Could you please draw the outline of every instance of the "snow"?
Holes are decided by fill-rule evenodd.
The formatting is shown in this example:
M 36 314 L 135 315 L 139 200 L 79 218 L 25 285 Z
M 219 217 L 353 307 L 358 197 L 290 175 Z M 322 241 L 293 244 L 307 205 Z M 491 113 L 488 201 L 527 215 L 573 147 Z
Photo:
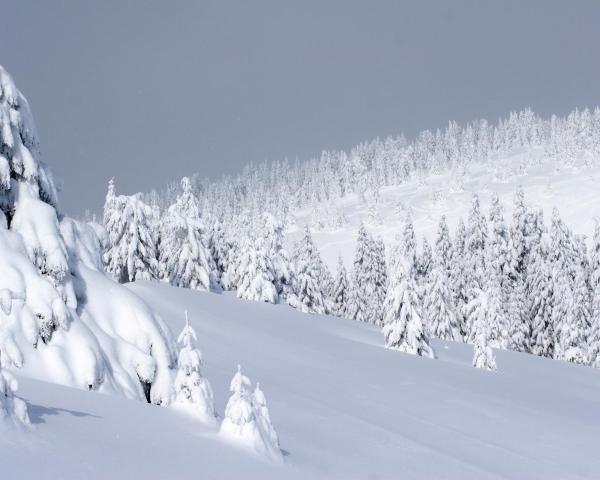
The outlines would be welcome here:
M 460 191 L 454 191 L 451 184 L 452 172 L 446 172 L 410 179 L 400 185 L 381 188 L 377 210 L 382 222 L 369 222 L 369 205 L 356 194 L 350 194 L 335 203 L 349 221 L 343 228 L 313 229 L 311 232 L 323 258 L 330 268 L 334 270 L 340 253 L 347 267 L 352 265 L 359 226 L 363 221 L 372 236 L 383 238 L 388 251 L 396 242 L 403 229 L 410 211 L 417 239 L 421 240 L 424 235 L 433 244 L 440 219 L 444 214 L 452 236 L 456 233 L 459 218 L 466 220 L 474 192 L 479 195 L 482 213 L 487 215 L 493 195 L 497 194 L 505 210 L 505 218 L 512 216 L 514 194 L 520 184 L 523 188 L 527 205 L 544 211 L 548 221 L 554 206 L 559 208 L 561 216 L 574 233 L 586 235 L 588 241 L 592 238 L 595 225 L 594 219 L 600 216 L 600 204 L 597 200 L 597 186 L 600 180 L 600 164 L 585 165 L 582 160 L 569 168 L 558 171 L 558 164 L 549 160 L 539 165 L 535 159 L 537 151 L 528 154 L 520 154 L 509 156 L 502 160 L 503 167 L 511 173 L 502 179 L 498 179 L 492 164 L 473 164 L 468 166 L 464 180 L 464 188 Z M 314 213 L 309 209 L 294 212 L 297 224 L 288 231 L 288 241 L 290 245 L 301 236 L 303 224 L 310 223 Z M 525 162 L 524 157 L 530 165 L 526 173 L 517 173 L 518 166 Z
M 239 363 L 250 378 L 258 381 L 268 397 L 270 416 L 277 430 L 286 462 L 282 465 L 266 461 L 220 440 L 216 428 L 209 427 L 171 408 L 161 408 L 120 397 L 66 388 L 20 377 L 19 395 L 27 400 L 34 432 L 0 435 L 0 456 L 6 478 L 38 478 L 42 468 L 49 478 L 73 479 L 88 478 L 132 478 L 161 479 L 176 476 L 180 479 L 205 478 L 293 478 L 388 479 L 439 478 L 450 479 L 539 478 L 549 479 L 596 478 L 600 463 L 596 448 L 600 432 L 600 375 L 598 370 L 513 352 L 496 351 L 497 371 L 489 372 L 471 367 L 473 349 L 469 345 L 431 340 L 439 358 L 432 360 L 385 349 L 380 329 L 362 323 L 332 317 L 303 314 L 288 307 L 240 300 L 232 293 L 218 295 L 145 282 L 127 285 L 130 290 L 143 298 L 176 332 L 182 327 L 182 310 L 187 309 L 205 360 L 203 374 L 214 386 L 216 409 L 222 416 L 228 396 L 231 376 Z

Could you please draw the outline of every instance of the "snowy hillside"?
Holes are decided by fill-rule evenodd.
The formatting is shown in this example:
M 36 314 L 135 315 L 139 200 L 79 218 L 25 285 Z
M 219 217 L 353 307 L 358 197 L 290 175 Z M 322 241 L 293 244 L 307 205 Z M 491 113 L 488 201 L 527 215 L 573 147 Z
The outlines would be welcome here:
M 581 160 L 568 169 L 560 169 L 560 161 L 536 165 L 540 151 L 524 155 L 509 156 L 501 160 L 502 169 L 508 172 L 503 178 L 498 178 L 498 170 L 491 165 L 471 165 L 466 172 L 461 191 L 455 191 L 452 186 L 452 173 L 433 174 L 417 179 L 411 179 L 400 185 L 382 188 L 376 209 L 356 195 L 349 195 L 336 203 L 339 212 L 347 221 L 341 228 L 315 226 L 315 209 L 302 209 L 295 212 L 296 226 L 289 229 L 289 244 L 300 236 L 301 225 L 308 224 L 313 226 L 313 237 L 330 269 L 335 269 L 337 258 L 341 253 L 347 267 L 351 265 L 356 245 L 356 236 L 360 223 L 364 222 L 367 228 L 373 235 L 382 237 L 387 247 L 391 248 L 397 241 L 409 212 L 412 217 L 415 233 L 420 244 L 424 236 L 433 244 L 441 216 L 445 214 L 450 230 L 454 233 L 461 217 L 465 220 L 471 204 L 473 193 L 480 195 L 482 212 L 488 212 L 492 195 L 496 193 L 504 207 L 507 219 L 512 215 L 514 193 L 520 185 L 524 190 L 526 203 L 533 209 L 542 209 L 548 219 L 554 207 L 558 208 L 564 221 L 577 234 L 585 235 L 589 242 L 594 232 L 594 219 L 600 216 L 600 203 L 598 199 L 598 186 L 600 179 L 600 164 L 588 165 Z M 518 172 L 523 163 L 530 164 L 526 172 Z M 327 206 L 323 204 L 316 209 L 321 212 Z
M 439 358 L 431 360 L 383 349 L 380 330 L 362 323 L 330 317 L 302 314 L 284 305 L 276 306 L 240 300 L 229 294 L 217 295 L 141 282 L 128 287 L 155 308 L 175 332 L 183 326 L 183 309 L 188 309 L 192 326 L 196 329 L 205 358 L 204 372 L 213 385 L 218 413 L 222 414 L 228 394 L 228 383 L 238 363 L 253 382 L 259 381 L 267 396 L 272 418 L 285 453 L 285 466 L 271 465 L 215 439 L 215 431 L 173 410 L 156 407 L 118 397 L 79 391 L 22 378 L 20 391 L 30 404 L 30 415 L 36 431 L 0 436 L 3 474 L 10 478 L 38 478 L 42 467 L 48 479 L 115 478 L 115 467 L 122 478 L 133 476 L 147 479 L 178 478 L 268 478 L 413 479 L 422 478 L 491 479 L 510 478 L 555 479 L 596 478 L 600 465 L 596 445 L 600 434 L 600 378 L 598 370 L 511 352 L 497 351 L 498 372 L 486 372 L 471 367 L 472 346 L 434 341 Z

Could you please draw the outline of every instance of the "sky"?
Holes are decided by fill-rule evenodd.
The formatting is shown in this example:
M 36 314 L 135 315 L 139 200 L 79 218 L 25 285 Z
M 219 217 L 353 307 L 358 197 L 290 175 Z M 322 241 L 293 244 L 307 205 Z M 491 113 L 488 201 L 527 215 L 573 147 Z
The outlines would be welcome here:
M 3 0 L 0 5 L 0 62 L 11 74 L 30 103 L 39 132 L 43 156 L 63 181 L 60 204 L 62 212 L 78 216 L 86 210 L 101 211 L 108 180 L 114 175 L 118 194 L 147 191 L 196 172 L 214 179 L 239 172 L 247 163 L 287 158 L 309 159 L 324 149 L 347 149 L 364 140 L 404 133 L 410 138 L 422 130 L 444 127 L 450 119 L 463 123 L 480 117 L 494 121 L 514 110 L 530 107 L 543 115 L 564 114 L 574 108 L 600 105 L 600 2 L 594 1 L 374 1 L 143 1 L 106 1 L 102 2 Z

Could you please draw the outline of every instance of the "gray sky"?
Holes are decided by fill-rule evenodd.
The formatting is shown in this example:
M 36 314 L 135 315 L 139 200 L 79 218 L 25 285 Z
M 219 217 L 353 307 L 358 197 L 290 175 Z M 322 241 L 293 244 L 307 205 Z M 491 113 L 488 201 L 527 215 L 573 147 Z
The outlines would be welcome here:
M 454 119 L 462 123 L 475 118 L 494 120 L 510 111 L 529 106 L 542 114 L 565 113 L 573 108 L 600 104 L 600 1 L 467 1 L 411 2 L 297 1 L 249 2 L 119 1 L 85 2 L 4 0 L 0 9 L 0 60 L 30 101 L 41 139 L 44 158 L 65 181 L 60 203 L 63 211 L 77 215 L 87 209 L 100 210 L 109 177 L 116 176 L 118 193 L 147 190 L 196 171 L 214 178 L 239 171 L 246 162 L 288 157 L 305 159 L 327 148 L 349 148 L 360 141 L 403 132 L 409 137 L 426 128 L 435 129 Z

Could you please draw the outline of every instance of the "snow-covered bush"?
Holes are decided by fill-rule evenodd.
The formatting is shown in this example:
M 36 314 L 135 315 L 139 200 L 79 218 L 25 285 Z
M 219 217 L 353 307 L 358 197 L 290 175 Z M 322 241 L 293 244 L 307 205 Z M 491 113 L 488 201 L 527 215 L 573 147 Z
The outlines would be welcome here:
M 10 422 L 23 425 L 29 425 L 30 421 L 27 410 L 27 405 L 25 401 L 16 395 L 18 388 L 18 384 L 15 378 L 8 372 L 2 369 L 2 356 L 0 351 L 0 428 Z
M 202 376 L 201 369 L 203 360 L 201 351 L 195 347 L 194 343 L 197 339 L 196 332 L 189 323 L 186 310 L 186 323 L 178 338 L 178 342 L 182 347 L 178 356 L 178 368 L 174 384 L 175 394 L 174 405 L 181 407 L 197 416 L 203 421 L 209 423 L 215 423 L 214 395 L 209 381 Z
M 271 424 L 264 396 L 259 388 L 256 397 L 250 393 L 251 383 L 249 379 L 241 373 L 241 368 L 238 364 L 238 369 L 231 381 L 230 386 L 231 395 L 226 406 L 225 413 L 220 429 L 220 435 L 233 443 L 256 453 L 273 461 L 282 462 L 283 458 L 279 445 L 278 438 Z

